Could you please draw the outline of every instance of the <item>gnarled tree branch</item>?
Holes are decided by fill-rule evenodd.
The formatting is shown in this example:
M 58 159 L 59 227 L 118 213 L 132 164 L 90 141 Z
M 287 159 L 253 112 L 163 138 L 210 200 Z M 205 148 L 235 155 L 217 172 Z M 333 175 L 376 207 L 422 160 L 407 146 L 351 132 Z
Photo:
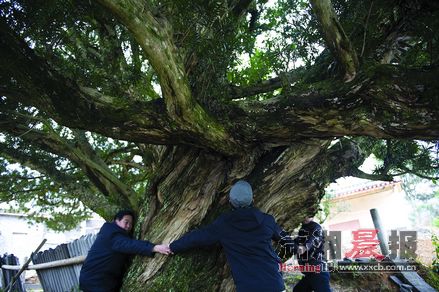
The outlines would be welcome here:
M 0 130 L 1 130 L 14 136 L 18 136 L 22 139 L 29 143 L 54 154 L 67 158 L 80 167 L 91 181 L 104 195 L 108 196 L 110 200 L 120 206 L 124 206 L 136 209 L 138 204 L 136 197 L 131 189 L 114 175 L 105 163 L 97 156 L 84 139 L 75 139 L 76 145 L 63 139 L 53 132 L 45 132 L 38 130 L 29 128 L 18 119 L 11 119 L 6 117 L 2 114 L 0 117 Z
M 311 0 L 312 7 L 322 27 L 323 34 L 327 45 L 330 49 L 341 66 L 343 70 L 344 80 L 347 81 L 351 81 L 356 75 L 358 68 L 358 61 L 356 53 L 348 37 L 344 31 L 332 6 L 330 0 Z
M 62 186 L 63 189 L 78 197 L 79 200 L 92 210 L 108 220 L 112 218 L 115 209 L 119 208 L 119 206 L 110 203 L 107 197 L 106 197 L 92 184 L 87 180 L 83 180 L 78 184 L 78 177 L 74 175 L 65 173 L 65 170 L 61 171 L 55 168 L 56 163 L 50 160 L 46 157 L 42 157 L 34 155 L 29 155 L 11 147 L 11 146 L 0 142 L 0 154 L 11 162 L 15 162 L 45 175 L 34 177 L 30 177 L 25 179 L 40 178 L 46 177 Z M 6 181 L 10 179 L 16 180 L 16 178 L 9 178 L 6 174 L 0 177 L 1 179 Z
M 100 0 L 99 2 L 119 18 L 119 19 L 128 29 L 142 48 L 147 58 L 156 72 L 159 78 L 162 91 L 165 101 L 167 111 L 171 119 L 179 125 L 183 131 L 193 132 L 196 135 L 201 136 L 201 139 L 211 143 L 227 152 L 233 152 L 236 147 L 232 137 L 225 131 L 224 127 L 213 119 L 197 102 L 192 95 L 187 76 L 184 67 L 184 57 L 179 55 L 172 39 L 172 29 L 169 23 L 166 19 L 154 16 L 148 9 L 143 1 L 132 1 L 128 2 L 119 0 Z
M 368 136 L 380 138 L 435 139 L 439 134 L 439 118 L 436 113 L 439 108 L 439 87 L 435 77 L 439 72 L 439 68 L 408 69 L 396 66 L 382 65 L 370 69 L 369 75 L 363 75 L 350 83 L 337 83 L 333 80 L 328 80 L 325 86 L 300 92 L 296 91 L 287 95 L 282 95 L 263 102 L 240 102 L 241 112 L 232 118 L 238 123 L 248 125 L 248 128 L 241 128 L 243 137 L 267 143 L 270 147 L 284 145 L 308 137 L 319 138 L 348 136 Z

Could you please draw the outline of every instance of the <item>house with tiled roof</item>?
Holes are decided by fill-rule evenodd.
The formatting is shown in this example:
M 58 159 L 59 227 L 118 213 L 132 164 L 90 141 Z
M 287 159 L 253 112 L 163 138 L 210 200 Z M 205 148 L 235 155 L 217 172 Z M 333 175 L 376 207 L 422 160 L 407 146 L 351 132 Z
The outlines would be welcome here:
M 404 231 L 419 231 L 419 226 L 414 226 L 410 219 L 410 215 L 413 211 L 413 206 L 406 198 L 401 181 L 386 182 L 382 181 L 371 181 L 357 179 L 342 181 L 332 185 L 328 191 L 328 201 L 330 208 L 330 214 L 322 225 L 326 230 L 333 231 L 341 231 L 342 253 L 343 254 L 352 247 L 352 231 L 363 229 L 375 229 L 370 212 L 371 209 L 377 209 L 387 238 L 391 230 Z M 430 235 L 426 236 L 418 232 L 418 238 L 419 254 L 423 261 L 427 263 L 431 262 L 430 249 L 432 249 Z

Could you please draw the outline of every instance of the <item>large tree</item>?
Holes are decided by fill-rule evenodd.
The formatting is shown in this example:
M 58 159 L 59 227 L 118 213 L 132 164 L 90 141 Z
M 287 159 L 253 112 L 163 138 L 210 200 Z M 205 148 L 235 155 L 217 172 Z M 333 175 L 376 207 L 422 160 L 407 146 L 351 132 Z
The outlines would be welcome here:
M 0 131 L 1 201 L 15 201 L 20 208 L 42 211 L 55 227 L 68 228 L 85 214 L 81 204 L 107 218 L 119 207 L 131 207 L 139 213 L 137 236 L 156 242 L 169 242 L 191 229 L 209 222 L 228 207 L 227 193 L 232 183 L 241 178 L 249 180 L 254 188 L 256 206 L 272 214 L 287 228 L 294 228 L 306 213 L 316 211 L 325 187 L 338 177 L 347 176 L 386 180 L 403 173 L 413 173 L 425 177 L 437 176 L 438 165 L 431 153 L 439 134 L 439 3 L 427 0 L 353 1 L 343 0 L 277 0 L 169 1 L 147 0 L 1 0 L 0 5 Z M 175 257 L 135 258 L 123 285 L 129 291 L 173 289 L 177 291 L 191 289 L 201 291 L 230 290 L 233 285 L 221 250 L 215 249 Z M 374 173 L 363 173 L 359 168 L 371 153 L 383 162 Z M 63 220 L 71 225 L 55 225 Z

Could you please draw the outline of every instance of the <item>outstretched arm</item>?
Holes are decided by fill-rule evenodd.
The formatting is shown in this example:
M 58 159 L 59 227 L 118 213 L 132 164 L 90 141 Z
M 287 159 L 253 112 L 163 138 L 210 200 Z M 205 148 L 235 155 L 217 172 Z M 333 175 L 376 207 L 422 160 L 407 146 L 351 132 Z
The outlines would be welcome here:
M 207 246 L 215 244 L 219 242 L 219 235 L 215 228 L 214 223 L 202 229 L 195 230 L 186 234 L 178 240 L 174 241 L 170 244 L 170 248 L 171 252 L 176 253 L 196 247 Z
M 304 247 L 308 253 L 312 254 L 316 248 L 320 247 L 323 243 L 324 238 L 323 237 L 323 231 L 321 227 L 319 226 L 318 226 L 310 233 L 305 242 Z
M 298 248 L 298 244 L 296 240 L 292 238 L 290 234 L 284 230 L 282 229 L 276 224 L 276 226 L 275 231 L 273 235 L 273 240 L 277 242 L 280 246 L 281 247 L 280 251 L 282 252 L 285 257 L 290 257 L 297 253 Z
M 122 253 L 129 254 L 136 254 L 149 256 L 153 256 L 154 250 L 155 245 L 148 241 L 138 240 L 130 238 L 122 234 L 116 234 L 111 240 L 111 246 L 112 250 Z
M 156 245 L 148 241 L 140 240 L 133 239 L 124 235 L 120 234 L 116 234 L 111 241 L 111 246 L 112 250 L 122 253 L 129 254 L 135 254 L 148 256 L 152 257 L 156 253 L 166 254 L 167 255 L 171 253 L 168 245 L 164 244 Z

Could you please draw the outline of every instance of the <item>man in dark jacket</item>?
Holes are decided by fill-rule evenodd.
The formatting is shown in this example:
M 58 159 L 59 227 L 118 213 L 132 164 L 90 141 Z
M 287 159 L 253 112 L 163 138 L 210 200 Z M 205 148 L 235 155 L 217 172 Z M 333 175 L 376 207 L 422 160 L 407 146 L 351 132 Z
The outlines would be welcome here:
M 136 240 L 131 238 L 130 232 L 132 228 L 134 217 L 133 211 L 128 210 L 123 210 L 116 214 L 113 222 L 106 222 L 101 228 L 94 243 L 93 244 L 82 267 L 80 274 L 80 289 L 86 292 L 108 292 L 119 291 L 121 284 L 124 272 L 130 256 L 135 254 L 148 256 L 152 257 L 156 251 L 163 254 L 169 254 L 171 250 L 165 245 L 154 245 L 148 241 Z
M 324 239 L 322 227 L 318 223 L 314 222 L 312 217 L 307 217 L 303 222 L 298 235 L 294 240 L 294 249 L 290 252 L 297 254 L 299 264 L 304 266 L 308 265 L 314 268 L 314 271 L 302 272 L 305 276 L 296 284 L 293 290 L 295 292 L 315 291 L 316 292 L 331 292 L 329 281 L 330 276 L 327 268 L 327 264 L 324 257 Z
M 238 292 L 244 292 L 248 291 L 279 292 L 285 289 L 283 279 L 279 267 L 281 261 L 273 249 L 272 240 L 286 242 L 282 235 L 286 235 L 276 223 L 272 216 L 264 213 L 252 206 L 253 196 L 252 189 L 249 183 L 241 180 L 234 184 L 230 191 L 230 200 L 233 210 L 220 216 L 211 224 L 202 229 L 196 230 L 171 243 L 170 248 L 173 253 L 178 253 L 185 250 L 201 246 L 206 246 L 220 243 L 224 249 L 229 264 L 231 268 L 232 275 Z

